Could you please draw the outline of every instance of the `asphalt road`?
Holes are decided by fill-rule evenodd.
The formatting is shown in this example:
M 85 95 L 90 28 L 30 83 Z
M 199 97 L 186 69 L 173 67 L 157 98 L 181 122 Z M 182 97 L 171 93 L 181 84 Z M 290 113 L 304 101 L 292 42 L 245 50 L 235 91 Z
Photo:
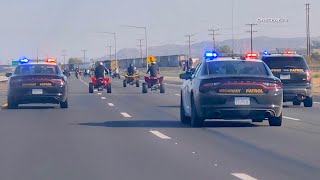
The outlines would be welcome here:
M 131 87 L 123 88 L 121 80 L 112 80 L 112 94 L 100 93 L 89 94 L 87 85 L 89 79 L 78 80 L 71 77 L 70 82 L 70 109 L 62 109 L 54 105 L 31 105 L 23 106 L 19 109 L 9 110 L 4 107 L 0 111 L 0 180 L 40 180 L 63 179 L 92 180 L 133 180 L 208 180 L 239 179 L 252 180 L 256 179 L 269 180 L 320 179 L 320 103 L 315 103 L 314 108 L 294 107 L 286 104 L 284 111 L 285 120 L 282 127 L 268 127 L 267 122 L 261 123 L 252 123 L 248 121 L 207 121 L 204 128 L 191 128 L 179 123 L 179 85 L 167 85 L 166 95 L 156 92 L 141 94 L 141 88 Z

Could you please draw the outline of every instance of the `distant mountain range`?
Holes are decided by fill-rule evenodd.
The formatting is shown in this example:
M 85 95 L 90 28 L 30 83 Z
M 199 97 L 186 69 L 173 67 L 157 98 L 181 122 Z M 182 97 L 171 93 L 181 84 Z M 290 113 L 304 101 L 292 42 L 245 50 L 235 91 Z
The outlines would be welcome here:
M 305 49 L 306 45 L 306 37 L 286 38 L 274 38 L 262 36 L 260 37 L 254 37 L 253 42 L 254 50 L 257 51 L 270 50 L 274 50 L 277 48 L 281 49 L 286 48 L 294 50 L 297 49 Z M 173 55 L 182 54 L 188 54 L 188 46 L 182 45 L 169 44 L 167 45 L 148 47 L 149 54 L 157 56 Z M 212 50 L 212 41 L 204 41 L 192 44 L 191 48 L 193 57 L 202 57 L 204 50 Z M 235 53 L 244 53 L 250 50 L 250 38 L 243 39 L 234 39 L 234 49 Z M 121 49 L 117 54 L 118 59 L 137 58 L 141 57 L 139 49 L 133 48 L 128 48 L 124 49 Z M 219 47 L 220 46 L 228 45 L 228 46 L 232 47 L 232 39 L 228 40 L 216 42 Z M 108 57 L 102 57 L 95 60 L 109 59 Z M 311 39 L 319 41 L 320 37 L 315 37 Z M 143 54 L 145 54 L 145 50 L 143 50 Z

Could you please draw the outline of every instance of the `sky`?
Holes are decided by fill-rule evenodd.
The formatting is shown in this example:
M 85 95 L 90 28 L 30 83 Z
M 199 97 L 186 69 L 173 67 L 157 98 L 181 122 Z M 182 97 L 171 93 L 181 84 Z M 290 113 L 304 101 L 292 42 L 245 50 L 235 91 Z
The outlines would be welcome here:
M 196 0 L 120 0 L 5 0 L 1 0 L 0 11 L 0 63 L 5 63 L 23 56 L 33 58 L 37 57 L 37 48 L 40 59 L 50 55 L 62 60 L 63 49 L 68 57 L 83 57 L 83 49 L 87 50 L 86 57 L 93 58 L 105 56 L 110 53 L 108 46 L 114 46 L 113 36 L 109 34 L 102 34 L 98 32 L 117 32 L 117 48 L 137 48 L 138 40 L 144 38 L 144 30 L 126 27 L 122 25 L 146 26 L 148 33 L 148 46 L 156 46 L 170 44 L 186 44 L 186 34 L 193 34 L 192 41 L 199 42 L 211 39 L 208 30 L 212 28 L 219 29 L 217 40 L 232 39 L 232 13 L 233 12 L 234 38 L 246 38 L 250 36 L 246 31 L 250 29 L 246 23 L 257 23 L 254 29 L 258 31 L 254 36 L 285 37 L 305 37 L 305 3 L 310 2 L 310 8 L 311 36 L 320 36 L 320 22 L 315 18 L 320 17 L 320 0 L 314 0 Z M 256 18 L 288 18 L 288 23 L 258 23 Z M 232 3 L 234 3 L 234 7 L 232 11 Z

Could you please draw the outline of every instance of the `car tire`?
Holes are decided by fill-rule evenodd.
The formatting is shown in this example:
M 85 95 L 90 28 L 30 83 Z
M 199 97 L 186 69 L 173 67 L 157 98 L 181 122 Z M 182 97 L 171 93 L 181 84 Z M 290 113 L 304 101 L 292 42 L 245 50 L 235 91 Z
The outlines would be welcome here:
M 140 87 L 140 83 L 139 80 L 136 80 L 136 87 Z
M 165 93 L 165 85 L 162 83 L 161 82 L 159 89 L 160 89 L 160 93 Z
M 65 100 L 67 101 L 61 102 L 60 103 L 60 108 L 64 109 L 68 108 L 68 99 Z
M 112 93 L 112 87 L 111 83 L 108 83 L 106 87 L 107 89 L 107 93 Z
M 89 85 L 89 93 L 93 93 L 94 91 L 94 86 L 91 82 Z
M 185 110 L 183 104 L 183 99 L 181 94 L 180 109 L 180 120 L 182 124 L 190 124 L 191 120 L 191 118 L 186 116 L 185 114 Z
M 142 86 L 142 93 L 148 93 L 148 85 L 145 83 L 143 83 Z
M 300 106 L 301 105 L 301 101 L 297 100 L 295 101 L 293 101 L 293 105 L 296 106 Z
M 191 101 L 191 126 L 194 127 L 203 127 L 205 119 L 201 117 L 200 118 L 197 112 L 193 97 L 190 98 L 192 98 Z
M 14 109 L 18 108 L 19 104 L 15 102 L 12 98 L 8 98 L 7 103 L 7 108 L 10 109 Z
M 282 112 L 281 115 L 278 117 L 270 117 L 268 118 L 269 122 L 269 125 L 272 126 L 281 126 L 282 124 Z
M 127 81 L 125 80 L 123 80 L 123 87 L 126 87 L 127 85 Z
M 307 98 L 303 101 L 304 103 L 304 107 L 312 107 L 313 105 L 313 98 L 311 97 L 305 97 Z

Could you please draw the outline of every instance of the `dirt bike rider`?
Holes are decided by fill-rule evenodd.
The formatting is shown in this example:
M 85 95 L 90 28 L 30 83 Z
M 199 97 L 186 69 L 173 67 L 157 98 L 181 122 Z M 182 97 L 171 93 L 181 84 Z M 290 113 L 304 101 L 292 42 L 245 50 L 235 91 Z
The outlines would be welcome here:
M 105 78 L 105 74 L 109 74 L 108 69 L 104 66 L 102 62 L 101 61 L 97 67 L 96 67 L 94 71 L 95 75 L 95 76 L 97 79 L 101 78 Z
M 132 76 L 133 76 L 135 72 L 134 68 L 132 64 L 131 63 L 127 69 L 127 75 Z
M 80 74 L 80 68 L 78 66 L 75 70 L 75 74 L 77 78 L 78 78 L 78 77 Z

